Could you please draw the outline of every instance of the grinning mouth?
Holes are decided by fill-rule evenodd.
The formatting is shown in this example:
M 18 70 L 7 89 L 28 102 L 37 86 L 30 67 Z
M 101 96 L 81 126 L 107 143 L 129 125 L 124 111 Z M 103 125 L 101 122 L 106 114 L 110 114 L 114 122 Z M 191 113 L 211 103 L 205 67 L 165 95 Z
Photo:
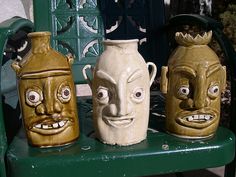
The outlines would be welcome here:
M 177 123 L 183 126 L 192 128 L 201 129 L 205 128 L 209 126 L 214 123 L 217 119 L 217 113 L 210 111 L 210 113 L 202 113 L 195 111 L 197 112 L 188 113 L 183 116 L 181 115 L 184 113 L 180 113 L 180 114 L 176 120 Z
M 210 120 L 213 119 L 214 116 L 209 114 L 198 114 L 200 115 L 196 114 L 194 115 L 192 115 L 184 117 L 182 118 L 190 122 L 195 122 L 202 123 Z
M 34 125 L 33 126 L 29 128 L 29 130 L 43 135 L 50 135 L 57 134 L 63 131 L 73 123 L 68 119 L 66 117 L 65 119 L 56 121 L 54 120 L 49 119 L 39 122 L 34 123 Z
M 114 117 L 110 117 L 104 116 L 103 119 L 107 124 L 113 126 L 111 127 L 120 128 L 126 128 L 130 126 L 134 121 L 134 116 L 132 116 L 134 115 L 130 116 Z
M 63 120 L 61 121 L 50 124 L 47 124 L 41 123 L 34 125 L 34 128 L 46 130 L 53 129 L 55 129 L 63 127 L 67 124 L 68 121 Z

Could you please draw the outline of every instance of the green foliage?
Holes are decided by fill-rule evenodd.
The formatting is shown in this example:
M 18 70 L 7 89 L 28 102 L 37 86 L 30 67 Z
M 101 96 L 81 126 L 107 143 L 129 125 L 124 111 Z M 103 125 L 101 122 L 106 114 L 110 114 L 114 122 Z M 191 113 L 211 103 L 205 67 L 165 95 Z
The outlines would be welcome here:
M 232 5 L 229 5 L 224 13 L 220 14 L 220 17 L 222 22 L 224 26 L 224 31 L 226 35 L 230 38 L 233 44 L 235 49 L 236 49 L 236 5 L 230 4 Z

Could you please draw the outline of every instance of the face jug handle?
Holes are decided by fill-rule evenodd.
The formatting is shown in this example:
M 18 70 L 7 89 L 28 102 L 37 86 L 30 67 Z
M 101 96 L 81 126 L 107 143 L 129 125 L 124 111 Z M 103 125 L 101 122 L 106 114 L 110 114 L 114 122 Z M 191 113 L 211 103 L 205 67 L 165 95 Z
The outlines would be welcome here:
M 92 90 L 92 80 L 88 77 L 87 73 L 87 69 L 91 69 L 90 70 L 93 76 L 93 69 L 92 65 L 85 65 L 82 70 L 83 76 L 85 80 L 86 80 Z
M 157 68 L 155 64 L 151 62 L 147 62 L 147 67 L 148 69 L 150 65 L 151 67 L 150 80 L 150 86 L 151 86 L 155 78 L 157 72 Z

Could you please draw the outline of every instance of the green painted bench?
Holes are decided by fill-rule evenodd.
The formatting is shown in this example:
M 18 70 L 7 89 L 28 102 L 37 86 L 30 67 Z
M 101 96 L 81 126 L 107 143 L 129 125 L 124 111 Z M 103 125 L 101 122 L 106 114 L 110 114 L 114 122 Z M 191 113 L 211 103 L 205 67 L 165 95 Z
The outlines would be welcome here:
M 4 112 L 4 100 L 0 101 L 0 177 L 47 177 L 51 176 L 60 177 L 68 176 L 72 177 L 81 176 L 118 176 L 142 176 L 171 173 L 177 173 L 192 170 L 216 167 L 226 165 L 225 176 L 234 177 L 235 173 L 235 162 L 234 158 L 235 148 L 235 111 L 236 75 L 236 55 L 228 40 L 222 32 L 222 26 L 213 20 L 196 15 L 180 15 L 170 19 L 168 23 L 165 22 L 163 1 L 150 0 L 146 2 L 138 1 L 132 5 L 131 1 L 126 1 L 122 4 L 108 0 L 99 1 L 93 0 L 43 0 L 39 1 L 34 0 L 34 25 L 26 19 L 14 18 L 0 24 L 0 37 L 1 63 L 7 52 L 18 53 L 11 40 L 20 42 L 13 37 L 20 32 L 26 34 L 31 31 L 43 31 L 47 30 L 52 32 L 52 46 L 64 54 L 71 53 L 75 56 L 75 62 L 73 66 L 73 75 L 77 84 L 86 83 L 82 78 L 81 69 L 85 64 L 94 64 L 103 49 L 101 43 L 104 37 L 121 39 L 138 38 L 143 42 L 139 47 L 140 53 L 151 61 L 155 62 L 159 68 L 167 61 L 169 48 L 166 33 L 169 29 L 173 29 L 177 26 L 193 23 L 201 26 L 207 30 L 213 30 L 213 34 L 223 50 L 230 73 L 232 98 L 231 105 L 231 128 L 220 127 L 213 138 L 208 140 L 185 140 L 174 137 L 166 133 L 163 126 L 164 120 L 164 97 L 157 91 L 153 91 L 151 95 L 150 122 L 147 139 L 139 144 L 126 147 L 112 146 L 103 144 L 93 137 L 93 130 L 91 112 L 91 99 L 78 96 L 78 102 L 81 136 L 74 144 L 62 147 L 42 149 L 29 146 L 22 128 L 15 134 L 10 136 L 6 125 L 9 120 L 13 119 L 9 112 Z M 140 8 L 145 9 L 144 14 L 140 15 Z M 3 92 L 3 86 L 1 81 L 1 95 L 8 91 Z M 9 50 L 9 40 L 12 46 L 14 50 Z M 131 24 L 136 24 L 135 31 Z M 23 34 L 22 39 L 27 40 Z M 138 24 L 137 19 L 142 21 Z

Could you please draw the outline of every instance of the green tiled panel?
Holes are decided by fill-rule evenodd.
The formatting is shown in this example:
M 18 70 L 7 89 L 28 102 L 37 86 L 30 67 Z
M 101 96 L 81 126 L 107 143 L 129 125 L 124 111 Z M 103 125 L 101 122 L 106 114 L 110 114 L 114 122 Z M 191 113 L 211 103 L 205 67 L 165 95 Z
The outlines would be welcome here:
M 83 68 L 84 64 L 95 64 L 97 58 L 103 50 L 101 41 L 102 42 L 104 35 L 104 31 L 102 19 L 99 9 L 97 5 L 97 0 L 39 0 L 34 0 L 35 28 L 36 31 L 52 31 L 52 36 L 51 41 L 52 47 L 64 54 L 72 53 L 75 57 L 75 61 L 73 65 L 74 71 L 76 67 L 79 71 L 74 72 L 74 79 L 76 83 L 85 83 L 85 82 L 82 76 L 81 69 Z
M 73 51 L 77 51 L 79 52 L 75 53 L 76 58 L 75 59 L 74 64 L 79 64 L 83 62 L 88 57 L 94 57 L 95 59 L 99 56 L 102 51 L 102 46 L 99 44 L 102 42 L 102 38 L 55 38 L 55 39 L 52 41 L 55 42 L 54 46 L 55 46 L 54 48 L 64 54 L 73 53 Z

